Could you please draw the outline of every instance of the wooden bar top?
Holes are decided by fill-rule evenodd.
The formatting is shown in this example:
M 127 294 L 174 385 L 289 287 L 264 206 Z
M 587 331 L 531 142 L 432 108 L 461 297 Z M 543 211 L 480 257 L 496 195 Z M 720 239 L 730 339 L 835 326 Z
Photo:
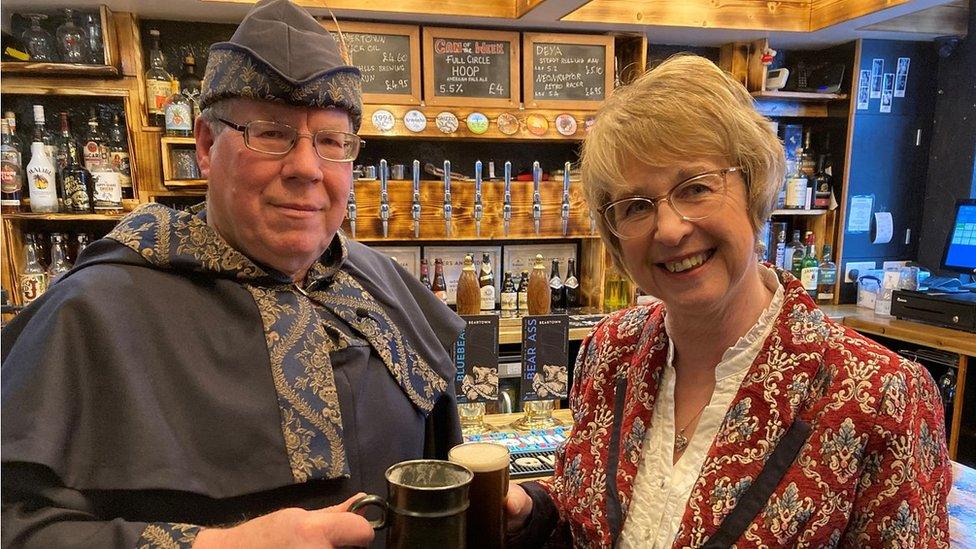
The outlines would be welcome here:
M 828 316 L 862 333 L 872 334 L 976 357 L 976 334 L 888 316 L 876 314 L 873 310 L 854 305 L 823 306 L 821 307 Z

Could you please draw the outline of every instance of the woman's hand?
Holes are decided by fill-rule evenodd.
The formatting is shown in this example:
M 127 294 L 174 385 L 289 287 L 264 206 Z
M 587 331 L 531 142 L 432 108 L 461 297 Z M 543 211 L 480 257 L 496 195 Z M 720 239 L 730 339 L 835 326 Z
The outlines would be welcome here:
M 296 508 L 284 509 L 267 514 L 226 529 L 207 528 L 200 531 L 193 545 L 193 549 L 222 548 L 252 549 L 269 548 L 301 548 L 332 549 L 338 547 L 366 547 L 372 541 L 375 533 L 365 517 L 347 511 L 349 506 L 365 494 L 357 494 L 339 505 L 312 511 Z
M 514 533 L 519 531 L 524 528 L 531 514 L 533 504 L 532 500 L 522 487 L 518 484 L 510 482 L 505 504 L 506 524 L 506 529 L 508 533 Z

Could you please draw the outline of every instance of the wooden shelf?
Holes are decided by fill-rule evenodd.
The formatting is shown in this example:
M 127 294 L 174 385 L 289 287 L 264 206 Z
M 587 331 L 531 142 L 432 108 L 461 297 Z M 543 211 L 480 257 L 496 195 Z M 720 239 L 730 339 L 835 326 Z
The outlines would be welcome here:
M 846 100 L 849 96 L 845 94 L 818 93 L 810 92 L 785 91 L 754 91 L 750 94 L 757 99 L 765 99 L 790 100 L 809 102 L 820 102 Z
M 428 245 L 432 242 L 441 242 L 445 241 L 456 242 L 506 242 L 510 243 L 523 240 L 536 241 L 552 240 L 556 241 L 575 240 L 599 240 L 600 236 L 596 234 L 586 234 L 570 233 L 565 236 L 558 234 L 525 235 L 523 234 L 507 236 L 491 236 L 489 227 L 483 227 L 483 237 L 478 237 L 471 235 L 447 237 L 443 235 L 423 236 L 425 224 L 421 226 L 421 238 L 381 237 L 373 236 L 352 238 L 345 223 L 342 228 L 350 238 L 359 242 L 369 244 L 415 244 L 420 242 Z M 356 223 L 363 223 L 363 219 L 359 218 Z M 472 227 L 475 222 L 471 221 Z
M 161 142 L 165 144 L 190 145 L 195 145 L 195 138 L 191 136 L 192 137 L 186 137 L 168 136 L 164 135 L 161 139 Z M 145 128 L 148 130 L 152 130 L 161 131 L 162 128 L 151 127 L 153 128 Z
M 207 179 L 173 179 L 171 180 L 164 180 L 164 186 L 174 188 L 205 188 L 207 185 Z
M 117 221 L 122 218 L 124 214 L 93 214 L 55 213 L 33 213 L 21 212 L 21 213 L 2 214 L 3 219 L 10 220 L 29 220 L 52 221 Z
M 826 213 L 830 210 L 822 209 L 776 209 L 770 214 L 774 216 L 818 216 Z
M 110 65 L 80 64 L 19 61 L 5 61 L 0 64 L 0 72 L 6 75 L 46 76 L 55 75 L 81 77 L 120 77 L 120 72 L 118 68 Z

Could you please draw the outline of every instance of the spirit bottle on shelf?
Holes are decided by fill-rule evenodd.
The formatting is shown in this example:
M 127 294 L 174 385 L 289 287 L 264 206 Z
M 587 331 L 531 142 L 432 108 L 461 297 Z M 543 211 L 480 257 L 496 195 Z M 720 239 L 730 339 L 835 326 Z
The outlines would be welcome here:
M 61 113 L 62 135 L 62 145 L 61 150 L 63 154 L 65 165 L 61 168 L 60 177 L 61 192 L 63 211 L 70 213 L 90 213 L 93 209 L 93 177 L 88 169 L 78 163 L 78 150 L 76 145 L 72 146 L 73 141 L 71 137 L 69 124 L 66 113 Z
M 802 170 L 802 164 L 798 159 L 795 163 L 795 171 L 787 177 L 784 208 L 789 209 L 804 209 L 806 204 L 807 188 L 808 181 Z M 797 154 L 798 158 L 802 153 L 798 148 Z
M 165 127 L 166 135 L 181 137 L 188 137 L 193 135 L 193 106 L 189 99 L 180 92 L 179 84 L 175 82 L 172 85 L 172 93 L 168 98 L 165 105 Z
M 827 209 L 830 207 L 832 192 L 832 178 L 828 170 L 829 166 L 828 155 L 822 154 L 819 159 L 816 173 L 814 177 L 814 189 L 813 208 L 818 209 Z
M 801 237 L 801 232 L 798 228 L 793 231 L 792 239 L 788 245 L 785 248 L 784 258 L 782 268 L 785 270 L 794 271 L 794 258 L 797 254 L 802 257 L 803 253 L 803 243 Z
M 0 213 L 16 213 L 21 211 L 22 201 L 22 192 L 24 177 L 22 166 L 22 159 L 20 151 L 13 141 L 10 130 L 7 118 L 0 120 Z
M 49 285 L 54 284 L 63 274 L 67 272 L 73 267 L 72 263 L 68 260 L 67 249 L 64 237 L 61 233 L 52 233 L 51 240 L 50 264 L 48 268 L 48 275 Z
M 817 298 L 818 283 L 820 268 L 817 258 L 814 234 L 808 231 L 806 234 L 806 253 L 802 260 L 800 270 L 800 279 L 804 288 L 815 301 Z
M 37 213 L 54 213 L 58 211 L 59 203 L 56 188 L 56 172 L 53 160 L 48 154 L 48 150 L 43 141 L 42 126 L 36 126 L 35 131 L 35 136 L 31 146 L 32 158 L 26 169 L 31 211 Z
M 833 303 L 834 293 L 834 288 L 837 272 L 836 264 L 832 260 L 832 250 L 830 244 L 824 244 L 822 260 L 819 266 L 820 271 L 818 280 L 817 299 L 818 303 L 829 304 Z
M 109 131 L 108 140 L 108 151 L 109 161 L 112 166 L 120 175 L 119 175 L 123 199 L 130 199 L 134 198 L 134 191 L 131 178 L 131 171 L 129 155 L 129 151 L 123 136 L 122 124 L 119 116 L 116 112 L 112 118 L 112 124 Z
M 108 162 L 106 140 L 101 131 L 100 126 L 98 113 L 95 107 L 91 107 L 88 123 L 88 133 L 83 145 L 84 167 L 91 172 L 102 170 L 105 165 Z
M 42 295 L 47 288 L 48 284 L 48 276 L 46 271 L 39 261 L 38 246 L 34 234 L 28 233 L 26 237 L 24 252 L 25 254 L 25 266 L 20 276 L 20 285 L 22 304 L 26 306 Z
M 193 121 L 200 114 L 199 103 L 199 97 L 201 93 L 202 85 L 202 81 L 195 71 L 195 59 L 192 54 L 188 54 L 183 60 L 183 71 L 179 79 L 180 89 L 180 93 L 189 100 L 192 106 L 192 112 L 191 127 Z
M 431 280 L 429 274 L 429 267 L 428 260 L 425 258 L 421 259 L 420 272 L 420 281 L 429 291 L 432 287 Z
M 56 139 L 46 126 L 46 121 L 44 109 L 43 105 L 34 105 L 33 110 L 35 126 L 34 138 L 37 140 L 39 135 L 41 141 L 44 145 L 48 157 L 54 162 L 58 156 Z
M 156 29 L 151 29 L 149 33 L 152 46 L 149 54 L 150 67 L 145 74 L 148 113 L 150 124 L 161 127 L 165 126 L 165 103 L 171 94 L 172 78 L 165 68 L 165 63 L 160 47 L 160 32 Z

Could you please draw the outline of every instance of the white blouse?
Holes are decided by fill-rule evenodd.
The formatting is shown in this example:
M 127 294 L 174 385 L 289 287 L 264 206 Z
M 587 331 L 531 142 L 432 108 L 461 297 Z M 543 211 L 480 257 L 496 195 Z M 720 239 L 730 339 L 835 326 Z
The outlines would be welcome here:
M 770 332 L 783 304 L 784 291 L 774 271 L 760 265 L 760 273 L 765 285 L 773 294 L 773 299 L 752 328 L 725 352 L 715 371 L 716 384 L 711 399 L 705 409 L 684 453 L 677 462 L 673 463 L 675 427 L 674 412 L 674 389 L 676 373 L 673 366 L 674 348 L 670 340 L 666 363 L 655 404 L 649 430 L 645 436 L 641 460 L 633 486 L 633 495 L 620 539 L 620 548 L 670 548 L 680 527 L 688 499 L 716 434 L 740 385 Z

